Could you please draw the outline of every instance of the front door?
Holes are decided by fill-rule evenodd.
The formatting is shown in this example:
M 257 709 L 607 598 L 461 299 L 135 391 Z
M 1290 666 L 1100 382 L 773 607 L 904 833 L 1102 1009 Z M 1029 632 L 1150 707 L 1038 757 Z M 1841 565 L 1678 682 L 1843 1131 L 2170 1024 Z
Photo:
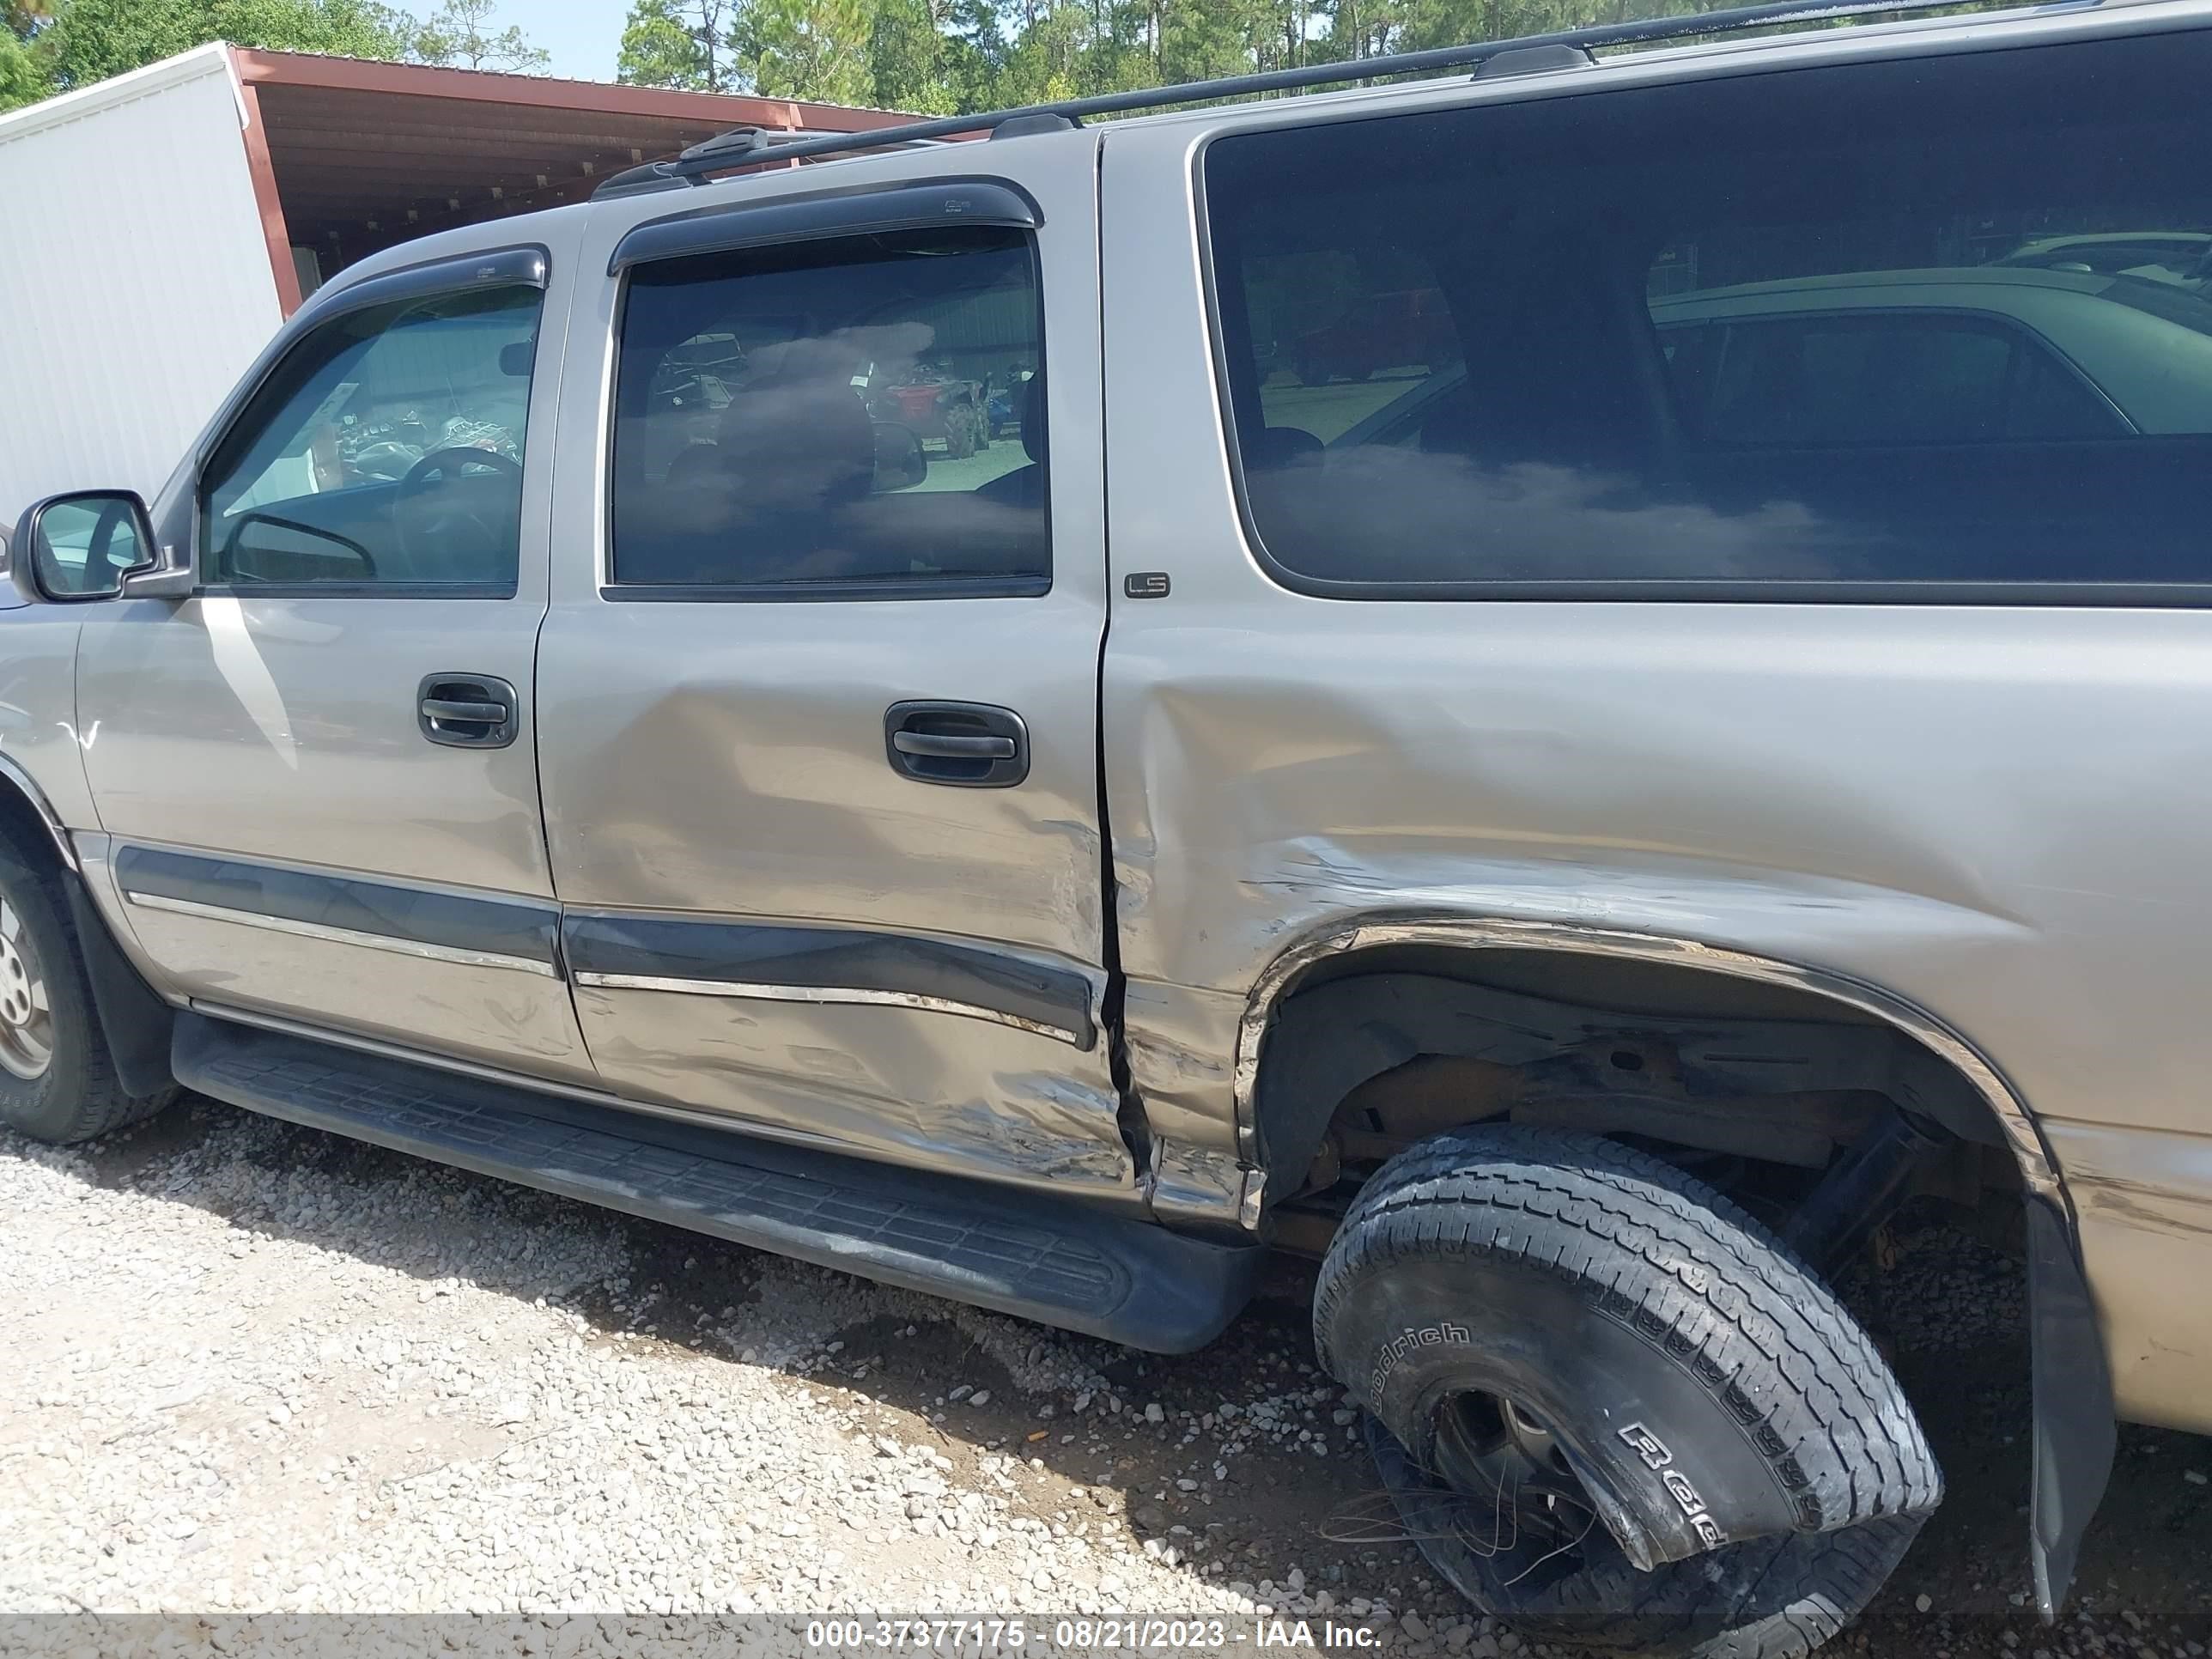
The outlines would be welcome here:
M 170 987 L 216 1009 L 282 1018 L 557 1078 L 591 1075 L 556 962 L 555 908 L 542 836 L 530 706 L 536 631 L 545 610 L 545 497 L 556 375 L 538 370 L 541 336 L 558 348 L 542 247 L 419 268 L 324 297 L 296 325 L 191 476 L 201 587 L 185 601 L 144 599 L 95 608 L 82 649 L 79 721 L 105 856 L 134 937 Z
M 602 211 L 581 263 L 618 272 L 595 308 L 579 298 L 568 361 L 610 365 L 603 394 L 564 399 L 553 601 L 538 659 L 548 830 L 580 1022 L 604 1080 L 630 1098 L 712 1112 L 876 1158 L 1131 1199 L 1136 1191 L 1101 1020 L 1106 981 L 1096 725 L 1097 669 L 1104 617 L 1093 139 L 1080 132 L 1022 141 L 1009 167 L 916 155 L 839 162 L 834 197 L 810 173 L 748 180 L 721 211 L 649 197 Z

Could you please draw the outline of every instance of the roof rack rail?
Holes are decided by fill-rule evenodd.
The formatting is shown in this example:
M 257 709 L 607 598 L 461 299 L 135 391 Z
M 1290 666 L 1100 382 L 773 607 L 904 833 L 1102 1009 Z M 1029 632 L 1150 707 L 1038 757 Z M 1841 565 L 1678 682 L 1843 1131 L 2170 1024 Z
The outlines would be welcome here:
M 861 131 L 787 136 L 757 127 L 742 127 L 688 149 L 674 160 L 647 163 L 611 176 L 593 191 L 594 198 L 704 185 L 710 174 L 738 167 L 907 145 L 975 133 L 1050 130 L 1050 117 L 1073 126 L 1085 118 L 1482 65 L 1510 52 L 1529 69 L 1573 66 L 1568 53 L 1605 46 L 1639 45 L 1768 27 L 1946 9 L 1960 5 L 2018 4 L 2020 0 L 1781 0 L 1774 3 L 1581 27 L 1520 37 L 1115 93 L 983 112 L 925 119 Z

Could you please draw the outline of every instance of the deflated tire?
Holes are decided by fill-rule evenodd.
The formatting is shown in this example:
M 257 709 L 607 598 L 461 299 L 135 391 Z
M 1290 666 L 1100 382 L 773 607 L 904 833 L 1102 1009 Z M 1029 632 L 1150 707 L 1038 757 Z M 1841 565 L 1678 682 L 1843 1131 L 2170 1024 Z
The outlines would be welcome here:
M 1391 1160 L 1365 1188 L 1334 1240 L 1316 1295 L 1316 1337 L 1323 1362 L 1371 1415 L 1370 1442 L 1401 1524 L 1435 1566 L 1474 1602 L 1533 1638 L 1649 1654 L 1773 1659 L 1806 1652 L 1845 1624 L 1878 1589 L 1942 1495 L 1941 1476 L 1913 1412 L 1869 1340 L 1811 1271 L 1741 1210 L 1662 1161 L 1596 1137 L 1482 1125 L 1428 1140 Z

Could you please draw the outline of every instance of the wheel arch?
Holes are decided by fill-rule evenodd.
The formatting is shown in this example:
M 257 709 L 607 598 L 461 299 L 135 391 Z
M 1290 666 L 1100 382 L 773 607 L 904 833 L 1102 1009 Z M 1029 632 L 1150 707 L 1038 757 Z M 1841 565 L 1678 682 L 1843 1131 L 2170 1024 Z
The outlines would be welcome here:
M 150 1095 L 169 1086 L 173 1010 L 152 989 L 126 957 L 87 890 L 82 865 L 67 828 L 35 779 L 13 757 L 0 753 L 0 836 L 27 858 L 51 858 L 60 872 L 91 992 L 94 1008 L 120 1082 L 131 1095 Z
M 2051 1152 L 2025 1101 L 1996 1062 L 1930 1009 L 1852 975 L 1676 936 L 1559 921 L 1407 910 L 1343 919 L 1282 949 L 1254 983 L 1239 1023 L 1232 1080 L 1239 1156 L 1270 1185 L 1301 1176 L 1326 1131 L 1340 1091 L 1316 1117 L 1316 1102 L 1293 1099 L 1273 1123 L 1263 1120 L 1262 1077 L 1268 1039 L 1288 999 L 1322 975 L 1356 977 L 1358 963 L 1412 945 L 1467 953 L 1536 952 L 1668 967 L 1797 994 L 1900 1034 L 1949 1070 L 1984 1109 L 2019 1168 L 2027 1206 L 2034 1424 L 2031 1558 L 2039 1603 L 2050 1619 L 2065 1597 L 2082 1534 L 2105 1490 L 2115 1441 L 2115 1414 L 2102 1334 L 2083 1267 L 2075 1218 Z M 1248 1182 L 1246 1224 L 1257 1227 L 1263 1213 L 1266 1187 Z
M 1911 1000 L 1852 975 L 1680 937 L 1562 922 L 1434 913 L 1380 914 L 1343 921 L 1305 938 L 1280 951 L 1255 982 L 1239 1024 L 1233 1082 L 1239 1152 L 1248 1164 L 1265 1168 L 1260 1085 L 1267 1036 L 1287 999 L 1325 969 L 1341 968 L 1395 946 L 1433 946 L 1472 955 L 1510 951 L 1590 957 L 1666 967 L 1796 992 L 1881 1024 L 1911 1040 L 1952 1069 L 1988 1113 L 2019 1166 L 2025 1190 L 2057 1206 L 2071 1235 L 2075 1218 L 2052 1155 L 2024 1100 L 1992 1060 L 1940 1018 Z
M 12 757 L 0 752 L 0 826 L 19 832 L 16 838 L 27 852 L 35 850 L 40 842 L 50 848 L 61 866 L 74 876 L 81 876 L 81 866 L 70 836 L 57 811 L 29 772 Z

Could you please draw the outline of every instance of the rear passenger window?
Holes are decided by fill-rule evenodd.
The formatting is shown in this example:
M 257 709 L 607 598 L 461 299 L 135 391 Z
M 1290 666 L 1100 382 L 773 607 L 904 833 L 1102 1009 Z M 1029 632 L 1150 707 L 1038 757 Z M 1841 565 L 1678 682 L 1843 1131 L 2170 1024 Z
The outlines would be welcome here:
M 2212 35 L 2199 32 L 1888 64 L 1873 64 L 1228 135 L 1208 146 L 1203 165 L 1229 404 L 1244 504 L 1258 547 L 1285 580 L 1325 592 L 1722 591 L 1778 597 L 2021 584 L 2137 585 L 2212 581 L 2212 176 L 2200 164 L 2212 135 L 2199 90 L 2212 73 Z
M 1033 250 L 1024 232 L 979 227 L 696 255 L 640 267 L 631 276 L 623 311 L 614 431 L 611 566 L 615 593 L 648 597 L 949 597 L 1044 592 L 1049 580 L 1041 312 Z

